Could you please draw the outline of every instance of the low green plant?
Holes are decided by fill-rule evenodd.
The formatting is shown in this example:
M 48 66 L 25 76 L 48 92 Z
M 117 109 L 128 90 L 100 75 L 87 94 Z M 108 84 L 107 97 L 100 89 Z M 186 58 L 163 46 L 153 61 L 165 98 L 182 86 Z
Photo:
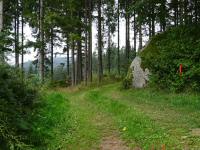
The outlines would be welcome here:
M 40 97 L 40 95 L 36 87 L 29 84 L 25 81 L 24 82 L 20 76 L 21 76 L 21 72 L 5 64 L 0 64 L 0 119 L 1 124 L 0 129 L 0 137 L 1 141 L 0 148 L 7 149 L 28 149 L 30 144 L 28 139 L 29 135 L 32 131 L 31 126 L 31 122 L 29 119 L 34 108 Z

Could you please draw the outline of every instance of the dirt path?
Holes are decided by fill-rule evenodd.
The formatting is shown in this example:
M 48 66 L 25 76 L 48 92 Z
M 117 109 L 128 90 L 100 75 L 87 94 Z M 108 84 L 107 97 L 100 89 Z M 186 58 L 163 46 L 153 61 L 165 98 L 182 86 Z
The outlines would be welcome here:
M 156 149 L 160 149 L 164 145 L 168 149 L 183 149 L 187 150 L 184 145 L 188 147 L 196 149 L 200 147 L 199 116 L 199 111 L 194 111 L 189 109 L 180 103 L 180 95 L 175 95 L 167 96 L 161 93 L 151 94 L 150 91 L 141 90 L 120 91 L 118 83 L 117 84 L 109 85 L 98 88 L 90 89 L 82 89 L 84 90 L 77 89 L 67 90 L 65 89 L 61 92 L 66 95 L 70 102 L 70 107 L 75 119 L 74 130 L 73 128 L 72 136 L 66 141 L 68 141 L 66 150 L 141 150 L 139 147 L 146 150 L 152 148 L 153 144 Z M 171 100 L 181 104 L 179 105 L 171 106 Z M 123 136 L 126 142 L 124 142 L 122 136 Z M 161 101 L 160 99 L 165 99 Z
M 126 144 L 121 138 L 118 129 L 113 121 L 112 117 L 107 114 L 103 112 L 94 104 L 89 102 L 90 101 L 85 100 L 85 93 L 81 93 L 83 94 L 76 94 L 69 98 L 70 102 L 71 102 L 72 110 L 77 119 L 79 123 L 77 124 L 78 128 L 78 129 L 73 136 L 74 139 L 72 143 L 68 145 L 67 149 L 74 150 L 130 150 L 126 145 Z
M 120 140 L 118 135 L 114 135 L 112 136 L 104 137 L 100 146 L 100 150 L 130 150 L 121 139 Z

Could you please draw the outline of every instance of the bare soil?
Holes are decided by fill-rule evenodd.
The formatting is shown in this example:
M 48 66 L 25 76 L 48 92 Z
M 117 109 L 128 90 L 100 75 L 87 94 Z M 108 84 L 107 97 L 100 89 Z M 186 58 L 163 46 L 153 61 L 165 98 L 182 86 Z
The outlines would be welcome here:
M 102 141 L 101 145 L 100 146 L 100 150 L 130 150 L 121 139 L 119 139 L 117 135 L 112 135 L 114 136 L 105 137 Z

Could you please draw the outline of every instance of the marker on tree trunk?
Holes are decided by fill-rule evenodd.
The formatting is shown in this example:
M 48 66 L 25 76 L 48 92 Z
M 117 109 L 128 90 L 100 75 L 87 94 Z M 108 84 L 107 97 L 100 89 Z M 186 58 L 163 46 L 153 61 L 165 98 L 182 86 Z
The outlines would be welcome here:
M 183 66 L 184 65 L 180 64 L 179 69 L 180 77 L 182 77 L 182 72 Z
M 164 143 L 162 146 L 162 150 L 166 150 L 166 147 Z

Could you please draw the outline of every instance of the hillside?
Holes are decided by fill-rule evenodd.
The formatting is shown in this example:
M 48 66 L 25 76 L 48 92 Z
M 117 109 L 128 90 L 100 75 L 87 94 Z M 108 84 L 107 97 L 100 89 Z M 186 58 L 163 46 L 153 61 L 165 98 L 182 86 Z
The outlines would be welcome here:
M 159 34 L 151 39 L 151 41 L 148 45 L 140 54 L 143 60 L 143 67 L 148 67 L 151 71 L 153 75 L 151 79 L 152 83 L 160 88 L 165 89 L 169 89 L 173 91 L 182 91 L 187 90 L 200 91 L 200 51 L 200 33 L 200 27 L 193 25 L 189 26 L 181 26 L 177 28 L 170 28 L 165 32 Z M 183 66 L 182 74 L 180 78 L 179 67 L 181 65 Z

